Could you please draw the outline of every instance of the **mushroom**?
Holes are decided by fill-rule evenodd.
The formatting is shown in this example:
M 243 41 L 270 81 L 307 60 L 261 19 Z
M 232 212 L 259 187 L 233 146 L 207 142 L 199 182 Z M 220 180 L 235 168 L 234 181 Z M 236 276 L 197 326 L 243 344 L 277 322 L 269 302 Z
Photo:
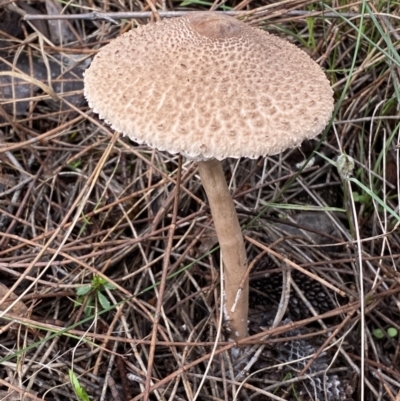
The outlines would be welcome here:
M 233 201 L 226 182 L 221 162 L 224 158 L 255 158 L 279 153 L 319 134 L 327 124 L 333 111 L 333 92 L 327 79 L 319 66 L 303 51 L 284 40 L 225 15 L 211 12 L 197 12 L 147 25 L 125 33 L 100 50 L 85 74 L 85 95 L 90 107 L 117 130 L 129 136 L 133 141 L 175 154 L 179 153 L 197 161 L 201 179 L 208 198 L 224 264 L 225 296 L 224 310 L 231 330 L 230 338 L 235 340 L 244 338 L 247 334 L 248 300 L 248 283 L 247 278 L 238 298 L 238 291 L 247 269 L 246 252 L 243 237 Z

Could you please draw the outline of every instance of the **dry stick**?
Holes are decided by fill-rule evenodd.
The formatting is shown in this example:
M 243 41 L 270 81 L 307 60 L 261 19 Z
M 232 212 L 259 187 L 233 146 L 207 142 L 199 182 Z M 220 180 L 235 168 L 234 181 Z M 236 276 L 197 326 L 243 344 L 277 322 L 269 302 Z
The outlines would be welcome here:
M 313 16 L 307 11 L 301 10 L 300 9 L 301 13 L 296 13 L 300 7 L 306 7 L 310 5 L 316 1 L 310 0 L 282 0 L 284 1 L 274 2 L 279 4 L 278 8 L 273 4 L 269 4 L 265 6 L 261 6 L 253 10 L 252 14 L 248 15 L 247 21 L 251 24 L 258 24 L 263 22 L 268 19 L 271 19 L 280 17 L 283 15 L 287 15 L 295 18 L 300 15 L 302 19 L 304 15 Z M 324 11 L 316 11 L 320 14 Z M 296 14 L 288 14 L 292 12 Z M 308 14 L 304 14 L 305 11 Z
M 263 388 L 262 390 L 248 383 L 244 382 L 241 384 L 243 388 L 249 389 L 255 392 L 264 391 L 268 395 L 270 390 L 275 390 L 280 387 L 281 389 L 286 386 L 286 388 L 290 386 L 294 383 L 298 383 L 303 381 L 308 380 L 321 374 L 321 372 L 317 372 L 305 375 L 301 377 L 297 376 L 291 379 L 286 379 L 282 382 L 278 381 L 273 384 Z M 222 378 L 217 377 L 213 377 L 214 382 L 222 382 L 224 381 L 230 384 L 235 384 L 237 383 L 233 380 L 226 379 L 226 377 Z M 345 372 L 349 368 L 345 367 L 335 368 L 331 370 L 332 373 Z M 200 374 L 191 374 L 191 377 L 195 378 L 200 377 Z M 228 397 L 225 397 L 224 400 L 228 400 Z M 267 398 L 261 398 L 269 400 L 268 396 Z M 237 401 L 237 398 L 233 400 L 233 401 Z M 287 401 L 285 398 L 281 400 Z
M 400 254 L 398 253 L 396 254 L 387 255 L 369 256 L 364 256 L 363 260 L 366 261 L 373 261 L 377 260 L 380 261 L 389 259 L 392 260 L 400 258 Z M 349 257 L 347 258 L 342 258 L 333 260 L 329 260 L 329 264 L 342 264 L 354 262 L 358 259 L 355 257 Z M 327 261 L 323 260 L 325 261 L 323 261 L 304 263 L 301 264 L 301 267 L 312 267 L 320 265 L 326 265 Z M 387 271 L 384 272 L 388 274 L 388 275 L 392 274 L 392 278 L 395 278 L 392 271 L 387 267 L 386 266 Z
M 206 229 L 207 228 L 202 228 L 199 232 L 186 247 L 184 251 L 181 254 L 175 262 L 175 263 L 170 266 L 169 273 L 170 275 L 174 273 L 177 268 L 181 265 L 186 257 L 190 251 L 192 251 L 197 242 L 201 242 L 200 241 Z
M 157 340 L 158 325 L 162 309 L 163 299 L 167 278 L 168 271 L 170 264 L 170 257 L 173 245 L 173 238 L 176 227 L 177 216 L 179 203 L 179 197 L 182 163 L 182 156 L 179 156 L 179 163 L 177 173 L 175 192 L 175 196 L 172 220 L 169 231 L 167 247 L 164 259 L 162 274 L 160 282 L 158 298 L 156 310 L 153 322 L 153 327 L 151 340 L 151 344 L 149 352 L 144 394 L 145 400 L 148 400 L 150 393 L 151 380 Z
M 15 218 L 19 218 L 20 216 L 26 209 L 26 205 L 30 196 L 31 196 L 31 191 L 33 190 L 34 186 L 42 173 L 43 165 L 41 165 L 30 184 L 26 192 L 24 197 L 20 203 L 19 201 L 19 206 L 17 210 L 14 214 L 15 219 L 14 217 L 8 226 L 6 232 L 7 234 L 12 232 L 17 222 Z M 7 237 L 3 237 L 0 241 L 0 249 L 7 249 L 9 240 Z M 16 190 L 15 195 L 19 194 Z M 26 175 L 23 172 L 21 173 Z M 6 154 L 8 153 L 10 152 L 6 152 Z
M 264 250 L 256 256 L 249 265 L 244 276 L 243 277 L 240 283 L 240 284 L 239 288 L 242 289 L 246 279 L 249 277 L 250 273 L 253 269 L 256 264 L 267 254 L 268 254 L 268 251 Z
M 153 18 L 155 17 L 157 21 L 160 21 L 161 19 L 160 15 L 152 1 L 153 0 L 146 0 L 147 3 L 149 7 L 152 11 L 151 12 L 151 18 Z
M 183 366 L 176 370 L 168 376 L 162 379 L 153 386 L 152 390 L 159 388 L 165 385 L 170 381 L 179 375 L 187 371 L 193 367 L 206 360 L 211 356 L 207 354 L 186 365 Z M 280 326 L 275 329 L 271 330 L 271 335 L 273 334 L 277 335 L 293 329 L 301 326 L 304 322 L 303 323 L 299 322 L 295 324 L 291 324 Z M 359 308 L 359 300 L 341 308 L 341 312 L 346 312 L 351 310 L 354 308 Z M 246 345 L 248 340 L 251 339 L 261 338 L 267 334 L 263 332 L 250 337 L 247 339 L 241 340 L 237 343 L 240 345 Z M 215 356 L 230 349 L 237 344 L 231 343 L 228 345 L 224 345 L 219 349 L 215 351 Z M 339 314 L 337 311 L 332 311 L 319 316 L 321 319 Z M 143 398 L 143 394 L 140 394 L 130 400 L 131 401 L 137 401 Z M 310 322 L 318 320 L 315 318 L 310 318 L 306 320 Z
M 4 380 L 0 379 L 0 384 L 9 388 L 10 389 L 14 390 L 15 392 L 20 394 L 22 400 L 23 398 L 30 399 L 36 401 L 46 401 L 42 398 L 39 398 L 33 395 L 28 392 L 23 390 L 16 386 Z M 11 397 L 6 397 L 5 399 L 9 398 L 11 400 L 12 395 Z
M 4 216 L 8 217 L 10 220 L 14 220 L 23 225 L 32 228 L 35 226 L 33 224 L 3 209 L 1 212 L 2 216 L 0 217 L 4 218 Z M 12 254 L 12 252 L 16 250 L 17 246 L 10 246 L 12 247 L 2 249 L 4 248 L 2 246 L 0 249 L 0 256 L 3 254 Z M 2 235 L 14 235 L 12 234 L 8 234 L 4 232 L 0 233 Z
M 273 12 L 271 18 L 268 14 L 261 12 L 261 7 L 256 10 L 259 10 L 256 16 L 263 16 L 268 17 L 264 19 L 264 20 L 273 18 L 274 17 L 281 17 L 279 20 L 280 23 L 297 21 L 306 18 L 313 18 L 317 17 L 324 18 L 334 18 L 342 19 L 346 18 L 350 19 L 359 18 L 372 18 L 369 14 L 354 13 L 344 12 L 339 12 L 344 9 L 348 9 L 348 4 L 331 8 L 335 12 L 331 11 L 326 12 L 325 10 L 319 11 L 312 11 L 296 10 L 295 8 L 305 7 L 316 2 L 312 0 L 308 2 L 299 3 L 293 7 L 284 14 L 281 9 L 279 9 Z M 362 0 L 358 2 L 352 3 L 353 8 L 354 7 L 362 4 Z M 254 22 L 264 21 L 261 18 L 259 21 L 255 20 Z M 279 2 L 281 5 L 284 2 Z M 287 17 L 282 17 L 286 14 Z
M 18 315 L 9 312 L 4 317 L 5 319 L 12 320 L 21 324 L 48 331 L 59 332 L 61 336 L 64 332 L 73 335 L 84 336 L 89 340 L 100 340 L 117 341 L 121 343 L 127 343 L 137 345 L 141 344 L 150 345 L 150 341 L 141 339 L 130 339 L 125 337 L 113 336 L 106 334 L 101 334 L 78 330 L 71 328 L 69 329 L 62 325 L 58 325 L 46 322 L 40 322 Z M 330 318 L 343 313 L 348 313 L 354 309 L 358 309 L 360 302 L 355 301 L 320 315 L 308 318 L 304 320 L 282 326 L 259 333 L 240 341 L 239 344 L 256 344 L 263 340 L 266 335 L 270 336 L 279 335 L 303 326 L 321 319 Z M 164 346 L 180 346 L 184 347 L 191 346 L 212 346 L 216 343 L 214 341 L 204 342 L 194 342 L 186 341 L 182 342 L 166 341 L 159 341 L 158 344 Z M 369 307 L 368 312 L 374 308 L 378 301 L 387 296 L 398 294 L 400 289 L 397 285 L 391 290 L 389 290 L 383 294 L 379 294 L 375 296 L 375 302 Z M 229 345 L 229 348 L 234 347 L 236 343 L 219 341 L 221 342 L 217 343 L 221 346 Z M 319 334 L 314 332 L 312 335 Z M 271 342 L 277 342 L 270 339 Z M 300 336 L 304 338 L 308 336 Z M 290 339 L 290 337 L 284 340 Z
M 1 72 L 0 73 L 0 77 L 3 76 L 10 76 L 30 83 L 37 86 L 49 95 L 54 101 L 58 101 L 59 99 L 58 95 L 56 94 L 52 88 L 45 84 L 41 81 L 30 76 L 24 73 L 20 73 L 12 71 L 5 71 Z
M 106 397 L 107 388 L 110 387 L 110 390 L 113 391 L 113 387 L 109 386 L 109 381 L 110 377 L 112 379 L 111 373 L 114 366 L 116 354 L 116 352 L 118 348 L 118 342 L 114 342 L 112 351 L 110 355 L 104 381 L 103 387 L 101 392 L 100 401 L 105 401 Z M 117 397 L 113 396 L 113 401 L 117 401 L 119 397 L 119 393 L 115 387 L 114 389 Z
M 58 126 L 55 128 L 43 134 L 37 135 L 37 133 L 32 131 L 28 131 L 30 135 L 35 136 L 28 140 L 8 145 L 9 144 L 0 144 L 0 154 L 4 152 L 17 150 L 18 149 L 22 149 L 30 146 L 35 143 L 39 143 L 45 139 L 53 139 L 57 137 L 65 134 L 64 130 L 69 128 L 73 125 L 83 120 L 83 116 L 79 116 L 74 119 L 63 124 Z
M 353 311 L 349 311 L 348 315 L 346 317 L 336 328 L 325 341 L 309 360 L 305 366 L 299 374 L 301 376 L 303 376 L 318 357 L 335 337 L 339 332 L 348 322 L 356 311 L 356 309 L 351 310 Z
M 153 220 L 152 225 L 152 231 L 154 231 L 157 227 L 160 222 L 165 216 L 165 214 L 171 203 L 176 195 L 173 191 L 164 201 Z M 181 183 L 182 181 L 181 187 L 186 184 L 186 182 L 192 178 L 192 176 L 197 172 L 192 168 L 193 164 L 191 166 L 185 173 L 181 178 Z
M 163 227 L 153 232 L 142 234 L 140 238 L 124 241 L 124 243 L 112 249 L 113 252 L 117 250 L 125 247 L 130 244 L 133 245 L 141 241 L 147 240 L 160 233 L 169 229 L 169 225 L 168 227 Z M 13 239 L 19 241 L 30 243 L 35 247 L 40 243 L 40 241 L 53 235 L 55 230 L 52 230 L 44 233 L 36 237 L 31 241 L 21 238 L 15 235 L 9 234 L 8 236 Z M 179 220 L 178 225 L 182 225 L 191 220 L 204 212 L 201 210 Z M 100 213 L 110 208 L 115 202 L 113 204 L 107 205 L 86 214 L 86 217 L 91 217 Z M 205 206 L 204 202 L 195 196 L 188 190 L 184 187 L 181 188 L 200 204 Z M 4 251 L 0 251 L 0 255 L 14 251 L 22 247 L 24 245 L 18 245 Z M 15 219 L 22 224 L 27 225 L 31 225 L 30 223 L 22 219 L 16 217 L 11 214 L 8 216 Z M 96 256 L 102 252 L 94 252 L 86 256 L 87 258 Z M 128 196 L 120 199 L 120 201 L 129 200 L 133 195 Z M 64 226 L 65 229 L 69 228 L 72 223 L 66 223 Z M 13 263 L 12 266 L 24 267 L 28 264 L 25 263 L 18 266 Z M 81 217 L 76 221 L 78 222 L 82 221 L 85 217 Z M 65 249 L 73 250 L 74 249 L 69 249 L 71 244 L 67 245 Z M 57 252 L 51 248 L 47 248 L 51 252 Z M 151 187 L 157 188 L 160 184 L 156 184 Z M 144 192 L 145 190 L 137 191 L 137 194 Z M 43 264 L 39 262 L 36 266 L 40 266 Z M 7 265 L 4 263 L 0 263 L 0 266 Z M 68 255 L 64 254 L 64 256 L 68 259 Z M 0 154 L 1 152 L 1 146 L 0 148 Z M 100 233 L 95 235 L 100 235 Z
M 126 401 L 129 399 L 130 394 L 130 390 L 129 383 L 127 377 L 127 370 L 125 366 L 124 358 L 120 356 L 116 356 L 116 364 L 120 379 L 121 383 L 123 396 L 123 400 Z
M 282 272 L 282 291 L 280 300 L 277 312 L 272 325 L 271 329 L 278 327 L 281 322 L 289 304 L 290 295 L 291 279 L 291 270 L 287 270 Z M 249 372 L 251 368 L 259 359 L 262 353 L 266 346 L 264 342 L 270 338 L 267 334 L 263 339 L 263 343 L 252 346 L 255 352 L 250 360 L 242 370 L 235 378 L 237 380 L 242 379 L 245 377 L 249 377 Z M 252 350 L 246 352 L 250 355 L 252 354 Z M 238 395 L 240 390 L 240 386 L 237 391 L 236 395 Z M 264 251 L 260 254 L 262 255 L 267 251 Z
M 14 322 L 42 330 L 51 331 L 60 335 L 69 335 L 84 336 L 87 341 L 104 340 L 113 341 L 117 341 L 124 344 L 142 345 L 150 345 L 152 341 L 141 339 L 134 339 L 118 336 L 110 336 L 106 334 L 101 334 L 74 329 L 81 321 L 69 328 L 62 325 L 57 325 L 45 322 L 40 322 L 18 315 L 8 312 L 4 317 L 5 320 L 11 320 Z M 316 317 L 312 317 L 299 321 L 261 332 L 238 342 L 239 345 L 259 344 L 268 335 L 269 337 L 279 335 L 304 326 L 320 319 L 330 318 L 339 315 L 343 313 L 347 313 L 353 309 L 359 308 L 359 301 L 355 301 L 346 305 L 325 313 Z M 211 346 L 215 345 L 215 341 L 202 342 L 196 341 L 168 341 L 160 340 L 157 344 L 161 346 L 173 346 L 177 347 L 198 346 Z M 225 342 L 221 341 L 217 344 L 222 346 L 225 351 L 237 345 L 229 340 Z M 397 288 L 392 294 L 400 292 Z M 216 354 L 222 352 L 221 350 L 217 350 Z M 278 342 L 271 339 L 268 340 L 272 342 Z M 183 371 L 188 370 L 184 367 Z M 284 340 L 290 340 L 290 337 Z M 314 336 L 313 332 L 310 336 Z M 211 356 L 207 354 L 208 358 Z
M 91 193 L 97 179 L 97 177 L 100 172 L 100 166 L 103 166 L 117 138 L 116 134 L 103 155 L 97 167 L 87 181 L 91 183 L 84 187 L 70 209 L 67 213 L 57 229 L 48 241 L 42 248 L 25 271 L 4 296 L 0 301 L 0 304 L 4 302 L 15 290 L 18 286 L 23 281 L 24 277 L 28 275 L 35 265 L 45 253 L 47 249 L 56 238 L 64 227 L 75 210 L 75 218 L 57 250 L 52 256 L 46 266 L 39 275 L 38 279 L 42 277 L 60 252 L 63 245 L 67 240 L 69 234 L 72 230 L 83 208 L 86 201 Z M 7 307 L 5 311 L 0 312 L 0 317 L 9 311 L 19 300 L 17 299 Z M 34 282 L 26 288 L 21 296 L 27 294 L 34 284 Z
M 81 259 L 74 257 L 69 253 L 73 250 L 80 249 L 76 247 L 71 250 L 66 247 L 68 252 L 59 251 L 57 254 L 57 250 L 46 245 L 42 245 L 38 242 L 19 237 L 17 235 L 0 233 L 0 237 L 5 236 L 9 237 L 24 244 L 28 244 L 34 247 L 40 247 L 52 254 L 56 254 L 64 257 L 67 261 L 66 263 L 72 262 L 77 264 L 77 265 L 87 269 L 111 282 L 113 284 L 120 290 L 129 297 L 133 297 L 131 293 L 108 278 L 97 269 L 88 264 Z M 108 249 L 108 252 L 115 252 L 128 246 L 132 246 L 142 241 L 151 240 L 155 235 L 163 232 L 169 230 L 170 226 L 166 226 L 152 233 L 144 234 L 141 237 L 119 242 L 113 247 Z M 32 262 L 22 263 L 4 263 L 0 262 L 0 270 L 7 270 L 7 266 L 15 268 L 30 268 Z M 177 226 L 184 224 L 205 212 L 199 211 L 178 221 Z M 97 251 L 84 255 L 86 259 L 95 257 L 104 254 L 104 251 Z M 35 260 L 34 267 L 47 266 L 48 262 L 36 262 Z M 24 272 L 24 278 L 29 278 L 28 273 Z M 55 286 L 53 283 L 42 282 L 47 284 L 45 285 Z M 68 228 L 72 223 L 68 223 L 63 228 Z M 58 283 L 56 287 L 62 287 L 62 284 Z M 59 265 L 61 263 L 55 262 L 54 263 Z M 35 281 L 39 282 L 37 277 Z M 69 284 L 67 288 L 72 287 Z M 44 236 L 40 236 L 40 239 Z M 11 274 L 15 273 L 9 272 Z
M 325 280 L 304 269 L 297 264 L 291 261 L 278 253 L 278 252 L 274 251 L 265 245 L 257 241 L 246 235 L 245 234 L 245 239 L 251 243 L 273 255 L 297 270 L 308 276 L 313 279 L 320 282 L 323 285 L 329 288 L 338 294 L 343 297 L 347 295 L 344 291 L 340 290 Z
M 379 371 L 375 371 L 374 374 L 378 377 L 385 389 L 390 398 L 391 401 L 398 401 L 398 396 L 395 397 L 392 392 L 390 388 L 386 382 L 383 378 Z M 396 385 L 398 385 L 397 382 Z
M 264 250 L 253 259 L 251 263 L 247 268 L 245 273 L 242 278 L 239 285 L 239 289 L 236 294 L 235 299 L 233 306 L 234 310 L 236 307 L 236 305 L 238 301 L 239 300 L 243 289 L 247 282 L 248 284 L 249 282 L 249 277 L 250 273 L 254 267 L 268 252 Z
M 112 334 L 113 331 L 114 333 L 114 328 L 120 318 L 124 308 L 124 304 L 117 306 L 117 311 L 114 316 L 112 321 L 107 330 L 106 336 L 107 336 L 103 341 L 101 345 L 101 351 L 100 351 L 95 363 L 94 368 L 92 373 L 96 376 L 97 376 L 101 366 L 101 361 L 103 356 L 103 352 L 108 349 L 107 348 L 109 342 L 110 342 L 109 338 Z M 115 341 L 116 344 L 119 341 Z
M 42 256 L 46 250 L 50 252 L 53 256 L 56 255 L 62 256 L 70 262 L 76 263 L 77 265 L 89 270 L 95 275 L 103 278 L 108 281 L 112 284 L 124 294 L 128 297 L 132 299 L 132 293 L 131 293 L 101 272 L 94 267 L 86 263 L 81 260 L 76 258 L 70 254 L 61 251 L 57 252 L 57 249 L 50 248 L 48 244 L 42 245 L 26 239 L 23 239 L 15 235 L 7 235 L 16 240 L 22 241 L 33 246 L 40 247 L 42 248 L 38 256 L 37 254 L 33 262 L 26 263 L 23 267 L 27 267 L 28 270 L 25 270 L 21 275 L 20 273 L 18 283 L 13 285 L 15 286 L 19 285 L 22 280 L 29 277 L 28 275 L 30 271 L 33 267 L 37 267 L 38 265 L 46 267 L 50 262 L 37 263 L 38 258 Z M 0 299 L 0 306 L 9 294 L 14 291 L 14 286 L 13 289 L 8 292 L 4 298 Z M 34 280 L 35 282 L 39 282 L 39 278 L 35 277 Z M 0 262 L 0 269 L 5 269 L 2 265 Z M 120 246 L 126 247 L 126 242 Z M 46 285 L 52 285 L 51 283 L 45 282 Z M 74 285 L 65 285 L 69 288 Z M 62 287 L 58 283 L 56 287 Z M 115 247 L 114 250 L 121 247 Z M 94 258 L 95 254 L 91 254 Z M 19 299 L 23 296 L 21 295 Z M 160 232 L 163 230 L 159 230 Z M 4 234 L 0 234 L 0 236 Z M 26 290 L 24 294 L 25 296 Z
M 88 218 L 95 216 L 106 211 L 116 204 L 129 200 L 137 194 L 141 194 L 142 192 L 146 192 L 147 188 L 136 192 L 135 194 L 124 197 L 114 202 L 87 213 L 84 217 L 79 217 L 78 222 L 82 222 L 85 217 Z M 141 235 L 141 237 L 136 239 L 133 243 L 129 240 L 124 244 L 133 244 L 139 242 L 140 240 L 144 241 L 160 233 L 169 229 L 169 225 L 168 227 L 163 227 L 153 232 Z M 48 231 L 33 238 L 31 241 L 32 246 L 36 247 L 36 244 L 40 244 L 41 240 L 45 239 L 53 235 L 54 230 Z M 203 214 L 202 210 L 189 215 L 179 221 L 177 225 L 181 225 L 195 218 L 199 215 Z M 11 218 L 24 225 L 32 226 L 31 223 L 6 212 L 7 211 L 2 211 L 3 214 Z M 80 239 L 72 241 L 63 248 L 70 251 L 70 252 L 79 249 L 79 246 L 73 244 L 83 241 Z M 21 248 L 24 245 L 16 245 L 0 252 L 0 257 L 5 254 L 14 252 Z M 28 241 L 15 235 L 9 234 L 10 238 L 19 241 L 25 242 Z M 104 230 L 94 234 L 95 237 L 102 236 L 108 232 L 108 230 Z M 16 265 L 13 262 L 12 266 L 19 267 L 25 267 L 27 263 Z M 155 184 L 150 188 L 156 188 L 162 185 L 160 184 Z M 72 223 L 68 223 L 64 227 L 66 230 Z M 93 244 L 88 245 L 82 245 L 91 248 Z M 98 248 L 103 243 L 97 244 L 96 245 Z M 142 221 L 135 220 L 139 223 L 143 223 L 143 219 Z M 5 265 L 5 263 L 0 263 L 0 266 Z M 91 255 L 87 255 L 87 257 L 91 257 Z M 37 266 L 41 266 L 40 262 Z M 126 245 L 121 245 L 120 248 Z M 6 235 L 4 234 L 0 233 L 0 235 Z M 113 249 L 114 252 L 117 249 Z M 50 247 L 50 251 L 52 251 Z M 93 237 L 86 237 L 91 238 Z
M 48 333 L 42 337 L 43 341 L 41 343 L 36 349 L 35 353 L 33 354 L 28 362 L 24 364 L 24 373 L 21 377 L 22 382 L 26 383 L 27 380 L 29 382 L 25 385 L 25 389 L 30 392 L 32 388 L 37 381 L 37 376 L 40 376 L 41 369 L 37 369 L 33 368 L 34 363 L 38 366 L 45 366 L 49 356 L 57 352 L 58 348 L 57 346 L 62 338 L 52 338 L 50 345 L 46 337 L 49 337 L 49 333 Z M 33 371 L 29 376 L 28 373 L 32 367 Z
M 160 175 L 172 184 L 176 184 L 176 182 L 167 174 L 160 168 L 156 166 L 149 163 L 149 160 L 145 157 L 138 151 L 134 148 L 130 147 L 131 146 L 121 140 L 120 141 L 119 139 L 118 144 L 123 147 L 131 153 L 133 153 L 137 158 L 142 160 L 145 164 L 149 164 L 151 165 L 153 169 L 157 171 Z M 180 188 L 183 191 L 191 198 L 196 201 L 199 205 L 201 205 L 205 206 L 205 202 L 196 196 L 188 189 L 184 186 Z
M 125 401 L 127 398 L 123 392 L 125 398 L 121 398 L 121 397 L 114 379 L 111 375 L 109 377 L 108 375 L 107 383 L 111 393 L 113 401 Z M 120 359 L 120 357 L 118 355 L 116 360 Z M 126 381 L 126 376 L 125 379 Z
M 233 198 L 238 198 L 248 194 L 259 190 L 263 188 L 271 186 L 276 183 L 280 182 L 285 181 L 297 175 L 299 171 L 295 171 L 285 175 L 277 178 L 267 182 L 264 182 L 248 189 L 244 190 L 241 192 L 239 192 L 241 188 L 242 188 L 244 184 L 243 184 L 237 189 L 233 195 Z M 311 166 L 313 167 L 306 168 L 302 170 L 302 174 L 303 174 L 319 170 L 320 166 Z M 252 176 L 249 173 L 248 176 L 242 182 L 246 183 L 248 179 L 248 177 Z M 252 170 L 255 171 L 256 167 Z
M 56 15 L 26 14 L 23 19 L 27 21 L 40 20 L 89 20 L 93 21 L 98 20 L 104 20 L 116 24 L 116 19 L 129 19 L 150 18 L 154 15 L 152 11 L 124 12 L 119 12 L 103 13 L 94 11 L 94 12 L 78 14 L 62 14 Z M 326 12 L 322 11 L 312 12 L 300 10 L 290 10 L 292 11 L 285 12 L 284 15 L 291 16 L 297 16 L 306 18 L 310 17 L 333 18 L 361 18 L 361 14 L 357 13 L 344 13 Z M 157 13 L 160 18 L 170 18 L 183 16 L 189 13 L 193 13 L 193 11 L 158 11 Z M 253 10 L 248 12 L 240 11 L 215 11 L 213 12 L 234 16 L 257 16 L 257 11 Z M 371 18 L 367 13 L 363 18 Z

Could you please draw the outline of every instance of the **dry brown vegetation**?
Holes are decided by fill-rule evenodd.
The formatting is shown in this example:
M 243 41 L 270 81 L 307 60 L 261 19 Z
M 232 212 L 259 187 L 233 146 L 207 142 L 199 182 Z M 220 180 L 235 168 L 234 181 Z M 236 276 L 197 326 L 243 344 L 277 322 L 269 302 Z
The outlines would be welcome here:
M 303 47 L 325 70 L 335 90 L 336 109 L 333 121 L 322 136 L 298 149 L 261 160 L 226 160 L 225 168 L 243 228 L 250 261 L 251 294 L 250 337 L 241 342 L 248 356 L 234 368 L 230 350 L 234 344 L 225 341 L 220 302 L 220 264 L 210 212 L 193 162 L 133 144 L 113 131 L 88 109 L 82 94 L 82 73 L 99 48 L 118 35 L 149 20 L 142 18 L 108 21 L 71 18 L 61 24 L 20 20 L 24 13 L 33 14 L 72 13 L 132 11 L 185 11 L 209 8 L 205 2 L 195 2 L 104 0 L 77 0 L 64 2 L 44 1 L 1 1 L 0 11 L 0 311 L 6 311 L 0 323 L 0 399 L 9 400 L 299 400 L 399 400 L 400 392 L 399 294 L 400 290 L 399 190 L 400 4 L 392 1 L 349 2 L 282 1 L 225 1 L 225 6 L 237 11 L 251 11 L 244 20 L 253 25 L 263 27 Z M 353 177 L 339 175 L 335 162 L 343 153 L 354 159 Z M 312 157 L 313 163 L 299 171 L 302 161 Z M 157 342 L 151 341 L 154 326 Z M 221 10 L 217 0 L 212 8 Z

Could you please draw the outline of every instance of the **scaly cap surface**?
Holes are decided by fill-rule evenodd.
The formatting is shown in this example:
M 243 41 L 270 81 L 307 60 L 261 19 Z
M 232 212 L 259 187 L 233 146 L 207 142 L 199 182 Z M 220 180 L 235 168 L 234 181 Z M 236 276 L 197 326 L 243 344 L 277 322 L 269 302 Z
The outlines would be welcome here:
M 286 41 L 259 29 L 253 28 L 231 17 L 209 12 L 200 12 L 178 18 L 168 19 L 139 28 L 122 35 L 103 48 L 94 59 L 84 78 L 85 94 L 90 106 L 115 129 L 127 135 L 133 140 L 172 153 L 180 153 L 198 159 L 215 158 L 220 160 L 229 157 L 247 157 L 252 158 L 279 153 L 319 134 L 327 124 L 333 111 L 333 92 L 325 75 L 317 64 L 303 51 Z

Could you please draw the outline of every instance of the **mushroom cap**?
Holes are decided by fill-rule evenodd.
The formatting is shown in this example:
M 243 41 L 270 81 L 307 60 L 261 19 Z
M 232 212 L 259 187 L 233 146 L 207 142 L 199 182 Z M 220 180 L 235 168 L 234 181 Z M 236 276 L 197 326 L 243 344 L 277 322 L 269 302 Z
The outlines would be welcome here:
M 180 153 L 196 159 L 239 157 L 255 158 L 279 153 L 319 134 L 327 124 L 333 111 L 333 92 L 323 71 L 305 52 L 284 40 L 225 15 L 209 12 L 189 13 L 183 17 L 168 19 L 129 31 L 102 48 L 93 61 L 84 78 L 84 92 L 90 107 L 117 130 L 129 136 L 132 140 L 172 153 Z

